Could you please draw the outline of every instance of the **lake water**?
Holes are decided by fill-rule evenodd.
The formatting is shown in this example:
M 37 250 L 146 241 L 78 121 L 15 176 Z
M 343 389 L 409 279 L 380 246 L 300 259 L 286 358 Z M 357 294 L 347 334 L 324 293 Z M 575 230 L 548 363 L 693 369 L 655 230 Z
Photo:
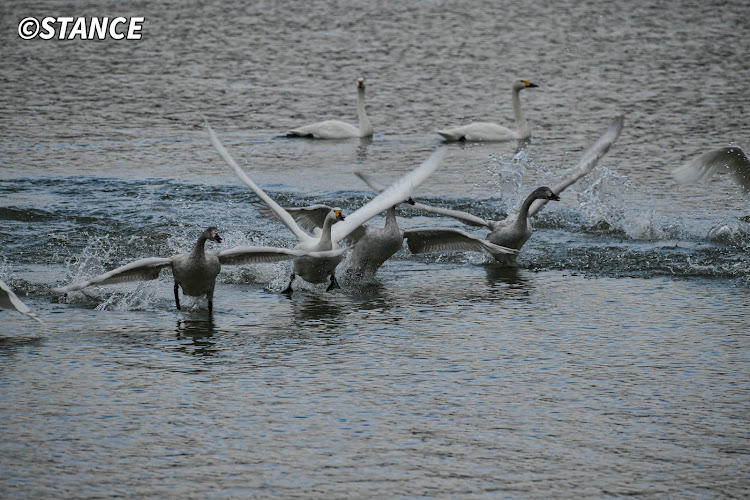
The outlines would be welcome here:
M 670 171 L 706 150 L 732 144 L 750 151 L 750 38 L 742 34 L 750 12 L 748 2 L 529 2 L 301 2 L 279 1 L 197 3 L 4 2 L 0 7 L 3 64 L 0 68 L 0 274 L 45 323 L 0 309 L 0 496 L 7 498 L 179 497 L 184 498 L 740 498 L 750 496 L 750 225 L 750 198 L 724 175 L 699 185 L 676 185 Z M 626 123 L 618 142 L 595 170 L 543 209 L 515 268 L 503 268 L 471 252 L 411 256 L 405 246 L 368 282 L 341 279 L 341 291 L 302 283 L 290 298 L 280 293 L 288 280 L 289 263 L 223 268 L 210 317 L 204 299 L 185 298 L 183 311 L 175 311 L 169 272 L 155 281 L 92 288 L 66 296 L 49 291 L 139 258 L 185 252 L 205 226 L 218 226 L 226 249 L 240 244 L 294 246 L 288 230 L 258 214 L 254 197 L 214 152 L 202 124 L 202 112 L 244 169 L 282 205 L 333 204 L 351 213 L 373 196 L 352 172 L 365 171 L 386 182 L 415 167 L 443 143 L 434 130 L 473 121 L 511 122 L 510 81 L 523 77 L 539 85 L 520 94 L 534 133 L 529 143 L 450 144 L 443 166 L 413 195 L 421 201 L 496 219 L 514 211 L 532 188 L 554 182 L 619 113 Z M 21 40 L 16 31 L 21 18 L 65 16 L 145 16 L 141 40 Z M 356 78 L 366 77 L 368 113 L 376 132 L 371 140 L 317 141 L 284 139 L 286 129 L 333 117 L 356 123 Z M 458 222 L 399 208 L 401 227 L 462 227 Z

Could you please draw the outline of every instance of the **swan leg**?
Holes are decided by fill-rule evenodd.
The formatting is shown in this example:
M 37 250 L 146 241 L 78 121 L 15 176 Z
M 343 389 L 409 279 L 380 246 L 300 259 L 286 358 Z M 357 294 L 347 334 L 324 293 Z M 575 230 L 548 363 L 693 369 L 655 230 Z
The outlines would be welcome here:
M 331 274 L 330 284 L 329 285 L 327 289 L 327 291 L 329 291 L 333 289 L 339 289 L 341 288 L 338 283 L 336 279 L 334 274 Z
M 292 285 L 295 278 L 295 274 L 293 272 L 290 277 L 290 281 L 287 287 L 281 292 L 285 294 L 290 294 L 293 292 Z
M 213 303 L 212 299 L 208 299 L 208 310 L 210 315 L 212 314 L 213 310 Z
M 179 291 L 179 283 L 175 281 L 174 288 L 174 295 L 177 309 L 180 310 Z

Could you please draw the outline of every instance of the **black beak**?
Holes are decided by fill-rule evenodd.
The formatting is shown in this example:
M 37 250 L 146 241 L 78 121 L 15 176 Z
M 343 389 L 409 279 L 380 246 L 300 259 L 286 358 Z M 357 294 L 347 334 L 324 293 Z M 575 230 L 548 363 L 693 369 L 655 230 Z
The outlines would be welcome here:
M 401 203 L 411 204 L 409 205 L 415 205 L 415 200 L 414 202 L 413 198 L 409 197 L 408 199 Z
M 528 87 L 530 88 L 535 87 L 539 87 L 539 86 L 533 83 L 529 82 L 529 83 Z
M 548 198 L 548 200 L 556 201 L 560 201 L 560 197 L 557 195 L 553 193 L 552 192 Z
M 218 243 L 221 243 L 222 241 L 222 239 L 217 233 L 214 237 L 214 241 Z

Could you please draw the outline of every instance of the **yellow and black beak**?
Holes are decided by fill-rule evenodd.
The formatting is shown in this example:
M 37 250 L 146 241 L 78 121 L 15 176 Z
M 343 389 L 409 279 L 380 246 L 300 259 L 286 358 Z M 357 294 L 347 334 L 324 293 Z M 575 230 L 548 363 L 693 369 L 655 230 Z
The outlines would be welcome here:
M 336 219 L 341 221 L 345 220 L 345 218 L 342 212 L 342 210 L 334 210 L 334 212 Z
M 537 87 L 539 86 L 526 80 L 523 81 L 525 87 L 530 88 Z

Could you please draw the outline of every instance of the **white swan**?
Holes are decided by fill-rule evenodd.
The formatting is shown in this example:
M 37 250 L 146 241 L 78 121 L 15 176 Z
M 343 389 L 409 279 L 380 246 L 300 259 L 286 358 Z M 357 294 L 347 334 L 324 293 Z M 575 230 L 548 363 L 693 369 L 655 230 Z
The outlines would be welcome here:
M 299 242 L 296 248 L 308 250 L 324 250 L 337 249 L 339 243 L 371 218 L 408 198 L 413 190 L 433 173 L 439 166 L 445 154 L 445 149 L 439 149 L 418 167 L 400 178 L 372 200 L 342 220 L 340 208 L 330 211 L 320 234 L 313 236 L 299 226 L 292 215 L 281 207 L 247 176 L 224 147 L 206 120 L 206 127 L 212 144 L 225 161 L 231 166 L 241 181 L 254 191 L 259 198 L 272 210 L 274 214 L 297 238 Z M 330 277 L 329 290 L 338 286 L 335 277 L 335 269 L 342 257 L 323 259 L 313 256 L 294 259 L 290 283 L 285 292 L 291 292 L 294 279 L 299 276 L 306 281 L 313 283 L 324 282 L 326 277 Z
M 728 171 L 735 181 L 746 192 L 750 192 L 750 161 L 742 149 L 738 147 L 722 147 L 702 154 L 685 164 L 673 170 L 672 174 L 679 183 L 693 183 L 706 181 L 718 171 Z
M 216 227 L 209 227 L 202 232 L 190 253 L 175 255 L 167 258 L 153 257 L 140 259 L 83 282 L 53 289 L 53 291 L 61 293 L 76 291 L 92 285 L 104 285 L 131 281 L 152 280 L 157 279 L 161 270 L 170 267 L 174 278 L 174 293 L 176 308 L 180 310 L 179 287 L 187 296 L 206 296 L 208 300 L 208 311 L 212 314 L 215 282 L 222 265 L 237 265 L 249 263 L 265 263 L 286 260 L 307 255 L 304 251 L 270 247 L 240 246 L 217 252 L 205 252 L 205 243 L 210 240 L 218 243 L 222 241 Z
M 385 225 L 380 227 L 364 224 L 353 230 L 343 241 L 351 248 L 350 263 L 348 272 L 357 276 L 373 276 L 379 268 L 403 246 L 404 232 L 399 227 L 396 219 L 395 206 L 386 209 Z M 302 207 L 284 207 L 285 211 L 289 213 L 301 227 L 308 231 L 315 233 L 321 231 L 325 218 L 332 208 L 321 204 Z M 266 207 L 262 207 L 258 209 L 267 217 L 276 218 L 274 212 Z M 362 176 L 364 174 L 356 173 L 356 175 Z M 408 199 L 405 203 L 411 203 Z
M 29 308 L 26 304 L 22 302 L 12 290 L 4 281 L 0 280 L 0 308 L 15 310 L 38 321 L 38 322 L 43 323 L 41 319 L 37 317 L 36 313 Z
M 515 119 L 515 129 L 511 129 L 492 122 L 476 122 L 465 125 L 448 128 L 437 131 L 447 141 L 500 141 L 528 139 L 531 135 L 531 126 L 526 119 L 521 107 L 519 91 L 526 88 L 534 88 L 539 86 L 526 80 L 515 80 L 512 84 L 511 90 L 513 108 Z
M 519 250 L 532 234 L 533 228 L 530 219 L 550 200 L 559 200 L 558 194 L 592 170 L 597 163 L 607 152 L 617 139 L 623 126 L 623 116 L 618 116 L 611 123 L 602 135 L 586 148 L 576 166 L 568 170 L 560 181 L 552 187 L 538 187 L 525 200 L 518 213 L 501 221 L 486 220 L 465 212 L 434 207 L 415 202 L 414 208 L 454 218 L 468 225 L 488 228 L 490 232 L 485 240 L 456 229 L 437 228 L 433 229 L 416 229 L 406 233 L 407 243 L 412 253 L 420 253 L 442 251 L 476 250 L 478 245 L 489 243 L 503 247 Z M 515 258 L 514 254 L 492 252 L 486 249 L 497 261 L 510 264 Z
M 338 120 L 327 120 L 296 128 L 289 131 L 288 136 L 305 137 L 309 137 L 323 139 L 340 139 L 362 137 L 369 137 L 373 135 L 373 127 L 366 113 L 365 106 L 365 82 L 363 78 L 359 78 L 357 82 L 358 97 L 357 108 L 358 121 L 359 127 L 356 127 L 348 123 Z

